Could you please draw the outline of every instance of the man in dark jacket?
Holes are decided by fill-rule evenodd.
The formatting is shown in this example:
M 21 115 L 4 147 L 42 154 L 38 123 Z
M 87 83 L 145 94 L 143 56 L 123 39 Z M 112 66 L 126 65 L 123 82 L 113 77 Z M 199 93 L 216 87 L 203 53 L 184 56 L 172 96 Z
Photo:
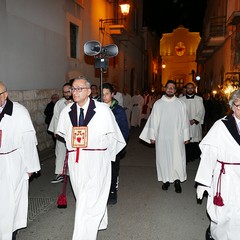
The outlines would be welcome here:
M 107 105 L 108 104 L 114 115 L 119 127 L 126 142 L 127 142 L 129 135 L 129 127 L 127 118 L 124 108 L 119 105 L 117 100 L 115 99 L 114 98 L 114 90 L 112 85 L 108 83 L 104 83 L 102 87 L 103 91 L 103 103 L 104 101 Z M 120 160 L 124 157 L 125 153 L 125 147 L 121 152 L 117 154 L 115 162 L 112 162 L 112 178 L 110 191 L 108 203 L 111 204 L 116 204 L 117 202 L 117 194 L 119 178 Z

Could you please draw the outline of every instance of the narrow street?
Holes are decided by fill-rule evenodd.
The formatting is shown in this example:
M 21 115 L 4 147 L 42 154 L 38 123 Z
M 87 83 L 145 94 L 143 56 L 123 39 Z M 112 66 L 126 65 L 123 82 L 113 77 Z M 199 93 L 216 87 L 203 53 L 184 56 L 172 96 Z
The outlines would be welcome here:
M 109 221 L 108 230 L 99 231 L 98 240 L 200 240 L 205 239 L 205 231 L 209 224 L 209 222 L 206 212 L 206 199 L 203 200 L 202 204 L 197 204 L 194 184 L 194 179 L 198 165 L 198 162 L 189 163 L 187 166 L 188 180 L 182 184 L 183 193 L 179 194 L 175 193 L 173 183 L 166 192 L 161 189 L 162 183 L 157 181 L 155 162 L 155 151 L 154 147 L 145 144 L 139 140 L 141 128 L 133 128 L 131 131 L 130 140 L 127 149 L 127 156 L 121 161 L 120 178 L 120 183 L 117 204 L 108 206 L 108 215 Z M 74 215 L 75 201 L 69 183 L 67 189 L 68 208 L 64 209 L 58 209 L 56 203 L 58 195 L 61 190 L 62 184 L 51 184 L 50 182 L 54 176 L 54 160 L 53 149 L 49 153 L 41 154 L 41 175 L 30 182 L 29 222 L 27 228 L 20 231 L 17 236 L 19 240 L 70 240 L 72 236 L 74 220 Z

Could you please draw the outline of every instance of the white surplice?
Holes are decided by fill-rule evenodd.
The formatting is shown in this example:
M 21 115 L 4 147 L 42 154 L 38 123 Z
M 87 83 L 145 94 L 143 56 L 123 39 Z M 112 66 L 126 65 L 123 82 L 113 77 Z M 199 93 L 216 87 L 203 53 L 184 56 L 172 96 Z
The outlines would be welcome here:
M 138 95 L 134 95 L 132 98 L 132 107 L 131 122 L 131 126 L 136 127 L 138 126 L 139 128 L 141 125 L 141 118 L 142 108 L 144 103 L 144 99 L 140 94 Z
M 12 240 L 12 233 L 16 230 L 27 226 L 28 196 L 29 178 L 28 173 L 36 172 L 40 170 L 40 166 L 37 148 L 36 149 L 37 141 L 35 131 L 29 114 L 26 108 L 19 104 L 20 103 L 13 102 L 13 108 L 12 115 L 4 114 L 4 116 L 0 122 L 0 129 L 2 132 L 0 152 L 0 192 L 1 190 L 0 199 L 0 240 Z
M 186 171 L 186 158 L 184 141 L 189 140 L 189 124 L 186 111 L 186 105 L 182 102 L 176 97 L 168 98 L 164 95 L 161 99 L 157 100 L 154 105 L 151 113 L 146 123 L 140 136 L 140 138 L 150 144 L 150 140 L 155 140 L 156 158 L 157 171 L 158 181 L 168 182 L 173 182 L 178 179 L 182 182 L 186 180 L 187 176 Z
M 126 93 L 127 94 L 123 94 L 123 107 L 125 111 L 127 116 L 129 128 L 130 126 L 130 121 L 132 109 L 132 98 L 130 94 Z
M 55 174 L 61 174 L 63 173 L 64 159 L 65 161 L 66 151 L 66 144 L 56 139 L 55 154 L 56 158 L 55 163 Z M 53 116 L 50 123 L 48 130 L 53 133 L 56 134 L 57 126 L 60 114 L 64 107 L 66 107 L 66 102 L 68 101 L 64 98 L 60 98 L 56 103 L 54 107 L 54 111 Z
M 76 199 L 75 223 L 74 226 L 73 240 L 96 240 L 98 230 L 107 228 L 107 202 L 109 194 L 111 182 L 111 161 L 115 161 L 116 154 L 122 150 L 126 144 L 112 112 L 107 104 L 94 101 L 96 108 L 94 109 L 95 113 L 88 125 L 88 145 L 86 149 L 80 149 L 78 164 L 76 161 L 76 149 L 72 147 L 71 141 L 72 133 L 72 123 L 69 116 L 72 104 L 70 104 L 61 112 L 57 129 L 57 133 L 65 139 L 67 148 L 70 151 L 75 151 L 69 153 L 68 163 L 69 165 L 69 173 L 71 182 Z
M 240 165 L 231 165 L 231 163 L 240 164 L 240 146 L 232 136 L 221 119 L 216 122 L 203 139 L 200 144 L 200 148 L 202 152 L 201 159 L 196 176 L 195 181 L 209 187 L 209 192 L 207 203 L 207 211 L 211 219 L 211 233 L 214 239 L 219 240 L 239 240 L 240 236 Z M 217 189 L 217 184 L 222 164 L 216 161 L 217 160 L 228 163 L 223 166 L 225 170 L 221 177 L 221 195 L 223 200 L 224 206 L 218 206 L 213 203 L 214 196 L 216 195 Z
M 199 123 L 200 124 L 196 124 L 190 125 L 190 134 L 191 142 L 200 142 L 202 139 L 202 125 L 204 122 L 205 109 L 203 104 L 203 100 L 202 97 L 195 95 L 193 99 L 189 99 L 185 96 L 178 98 L 186 104 L 187 112 L 189 121 L 194 119 L 198 121 Z

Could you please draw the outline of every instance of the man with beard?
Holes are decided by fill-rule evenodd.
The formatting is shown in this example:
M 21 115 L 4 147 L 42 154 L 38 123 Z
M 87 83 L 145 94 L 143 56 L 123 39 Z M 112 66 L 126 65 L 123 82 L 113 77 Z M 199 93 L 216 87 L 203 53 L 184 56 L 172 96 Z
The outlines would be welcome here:
M 71 85 L 70 83 L 65 83 L 63 86 L 63 97 L 57 101 L 54 107 L 54 113 L 48 129 L 48 131 L 52 132 L 55 136 L 57 127 L 59 117 L 62 110 L 68 103 L 72 102 Z M 63 171 L 64 162 L 66 154 L 66 148 L 65 143 L 62 142 L 56 139 L 55 153 L 56 157 L 55 162 L 55 171 L 56 177 L 50 182 L 53 183 L 58 183 L 63 181 L 64 180 L 64 176 L 62 175 Z
M 200 155 L 199 142 L 201 141 L 202 137 L 202 125 L 204 121 L 205 110 L 202 97 L 196 95 L 195 92 L 195 87 L 193 83 L 188 83 L 186 86 L 186 96 L 181 97 L 180 100 L 184 102 L 186 104 L 189 123 L 190 123 L 190 142 L 186 147 L 186 158 L 187 162 L 188 162 L 200 159 Z
M 175 96 L 176 88 L 176 82 L 169 79 L 165 87 L 165 95 L 163 95 L 161 99 L 157 100 L 153 106 L 152 111 L 140 136 L 141 139 L 150 144 L 156 144 L 156 160 L 158 181 L 163 181 L 162 190 L 168 190 L 170 183 L 174 183 L 176 193 L 181 193 L 182 189 L 180 183 L 186 180 L 187 176 L 186 171 L 186 157 L 184 144 L 187 144 L 189 140 L 189 126 L 186 109 L 186 105 Z

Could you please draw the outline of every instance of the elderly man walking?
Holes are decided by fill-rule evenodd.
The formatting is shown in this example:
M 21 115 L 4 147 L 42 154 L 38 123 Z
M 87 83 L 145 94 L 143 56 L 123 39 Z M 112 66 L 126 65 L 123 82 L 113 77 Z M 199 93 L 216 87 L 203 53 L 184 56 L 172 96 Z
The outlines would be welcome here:
M 56 133 L 66 141 L 67 152 L 68 156 L 69 174 L 72 186 L 76 199 L 75 223 L 74 226 L 73 240 L 96 240 L 98 231 L 107 228 L 107 202 L 109 194 L 111 182 L 111 161 L 115 161 L 116 156 L 124 147 L 126 143 L 111 110 L 107 104 L 93 100 L 89 97 L 91 93 L 90 84 L 86 77 L 80 76 L 74 80 L 71 89 L 73 96 L 74 103 L 67 105 L 61 112 Z
M 28 198 L 29 178 L 32 174 L 32 173 L 40 170 L 38 152 L 36 147 L 37 143 L 36 135 L 29 113 L 26 108 L 19 103 L 10 101 L 8 97 L 8 92 L 4 83 L 0 81 L 0 187 L 1 191 L 0 200 L 0 240 L 15 240 L 16 236 L 17 230 L 27 226 Z

